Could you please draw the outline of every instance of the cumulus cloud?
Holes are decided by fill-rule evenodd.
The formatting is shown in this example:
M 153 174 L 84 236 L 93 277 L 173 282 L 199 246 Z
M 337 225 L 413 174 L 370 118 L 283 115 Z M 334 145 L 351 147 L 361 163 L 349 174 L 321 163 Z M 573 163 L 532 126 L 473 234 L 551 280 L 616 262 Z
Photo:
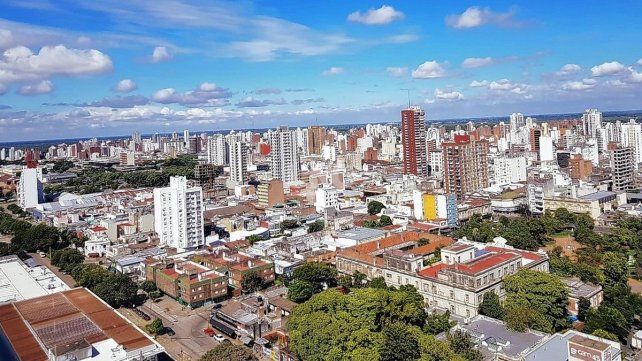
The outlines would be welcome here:
M 582 69 L 579 65 L 575 64 L 565 64 L 565 65 L 561 67 L 559 71 L 556 72 L 556 75 L 561 76 L 565 76 L 577 73 Z
M 642 72 L 638 72 L 636 71 L 631 67 L 628 68 L 628 69 L 630 73 L 629 76 L 628 80 L 631 82 L 636 83 L 642 83 Z
M 444 67 L 436 61 L 427 61 L 417 67 L 412 73 L 413 78 L 421 79 L 438 78 L 442 77 L 446 75 Z
M 388 24 L 394 21 L 403 19 L 404 15 L 402 12 L 398 11 L 391 6 L 384 5 L 377 9 L 371 8 L 366 11 L 367 12 L 356 11 L 348 15 L 348 20 L 350 21 L 368 25 L 383 25 Z
M 467 8 L 462 14 L 453 14 L 446 17 L 446 24 L 457 29 L 462 29 L 473 28 L 489 24 L 505 27 L 518 26 L 522 25 L 523 23 L 514 19 L 515 11 L 510 9 L 508 12 L 494 12 L 487 8 L 474 7 Z
M 132 95 L 128 96 L 118 96 L 111 98 L 106 98 L 98 101 L 88 102 L 89 103 L 76 104 L 76 106 L 93 107 L 125 108 L 131 108 L 136 106 L 145 105 L 149 103 L 149 99 L 147 97 L 139 95 Z
M 323 102 L 326 100 L 323 98 L 308 98 L 306 99 L 296 99 L 291 101 L 291 104 L 296 105 L 298 105 L 310 103 L 316 103 Z
M 151 58 L 152 63 L 157 63 L 164 62 L 169 60 L 173 57 L 172 56 L 166 46 L 158 46 L 154 48 Z
M 479 87 L 483 87 L 487 86 L 489 82 L 486 80 L 476 81 L 478 80 L 473 80 L 469 85 L 469 87 L 474 87 L 472 88 Z
M 581 91 L 590 89 L 596 86 L 597 82 L 595 79 L 584 79 L 581 81 L 569 81 L 562 84 L 562 89 L 568 91 Z
M 527 89 L 530 87 L 526 84 L 513 82 L 508 79 L 504 78 L 499 80 L 488 83 L 487 88 L 496 94 L 511 94 L 526 95 Z
M 237 107 L 246 108 L 251 107 L 249 108 L 258 107 L 263 107 L 271 105 L 283 105 L 288 103 L 284 99 L 274 100 L 268 100 L 270 99 L 262 100 L 255 99 L 252 97 L 247 97 L 235 104 Z
M 464 98 L 463 94 L 461 92 L 455 91 L 443 91 L 439 89 L 435 89 L 434 95 L 435 99 L 439 100 L 452 101 L 456 101 L 463 100 Z
M 198 106 L 221 106 L 229 104 L 229 100 L 232 96 L 232 92 L 228 89 L 219 87 L 215 84 L 211 83 L 202 83 L 197 89 L 181 93 L 182 92 L 177 92 L 175 88 L 167 88 L 161 89 L 155 92 L 152 97 L 153 101 L 163 104 L 171 104 L 173 103 L 185 106 L 193 107 Z
M 112 70 L 112 62 L 108 56 L 97 50 L 86 50 L 70 49 L 62 45 L 42 47 L 38 53 L 32 52 L 29 48 L 22 46 L 11 48 L 5 51 L 0 58 L 0 83 L 6 84 L 39 80 L 45 80 L 53 76 L 72 76 L 98 74 Z
M 23 86 L 19 89 L 18 93 L 22 95 L 26 95 L 28 96 L 44 94 L 52 92 L 54 89 L 53 83 L 48 80 L 44 80 L 37 83 Z
M 10 30 L 4 29 L 0 29 L 0 49 L 4 49 L 8 48 L 11 44 L 13 39 L 12 33 Z
M 591 68 L 591 72 L 592 76 L 596 77 L 603 76 L 612 75 L 620 73 L 626 69 L 624 65 L 616 61 L 606 62 L 599 65 L 594 66 Z
M 401 77 L 407 74 L 408 68 L 406 67 L 387 67 L 386 70 L 386 72 L 395 77 Z
M 259 94 L 263 95 L 268 94 L 280 94 L 282 91 L 280 89 L 276 88 L 261 88 L 263 89 L 258 89 L 254 91 L 255 94 Z
M 117 85 L 114 88 L 114 90 L 119 92 L 126 93 L 133 91 L 137 89 L 137 85 L 133 80 L 129 79 L 124 79 L 120 81 L 119 81 Z
M 341 67 L 332 67 L 328 69 L 323 71 L 322 74 L 322 75 L 327 76 L 337 75 L 343 73 L 344 73 L 345 69 Z
M 477 68 L 487 66 L 492 64 L 496 61 L 491 57 L 476 58 L 472 57 L 473 58 L 466 58 L 462 63 L 462 67 L 465 68 Z
M 636 62 L 636 64 L 641 65 L 642 65 L 642 58 L 640 59 Z

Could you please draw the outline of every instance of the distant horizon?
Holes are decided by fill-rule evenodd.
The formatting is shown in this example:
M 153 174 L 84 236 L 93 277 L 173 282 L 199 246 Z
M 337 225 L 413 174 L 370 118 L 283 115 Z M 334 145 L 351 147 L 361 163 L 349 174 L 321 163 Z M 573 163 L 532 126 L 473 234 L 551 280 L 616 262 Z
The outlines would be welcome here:
M 61 138 L 22 140 L 7 142 L 0 142 L 0 149 L 23 144 L 48 144 L 56 142 L 63 143 L 66 141 L 75 141 L 86 140 L 95 138 L 99 140 L 120 139 L 124 139 L 131 138 L 131 133 L 129 134 L 119 134 L 99 136 L 85 136 L 65 138 Z M 265 131 L 270 129 L 274 129 L 281 125 L 277 125 L 272 127 L 263 127 L 228 129 L 200 129 L 196 130 L 188 128 L 179 129 L 163 132 L 140 132 L 142 137 L 149 137 L 156 134 L 163 135 L 169 135 L 175 132 L 180 133 L 186 129 L 191 133 L 196 134 L 205 133 L 209 134 L 220 133 L 228 133 L 232 131 Z M 505 116 L 470 117 L 462 118 L 430 119 L 425 120 L 427 124 L 434 123 L 442 124 L 455 123 L 461 123 L 471 121 L 485 122 L 484 121 L 498 122 L 509 119 L 510 114 Z M 306 128 L 310 126 L 319 125 L 328 128 L 334 128 L 343 129 L 364 126 L 368 124 L 390 124 L 399 123 L 400 120 L 396 121 L 360 122 L 354 123 L 332 124 L 331 123 L 323 124 L 293 125 L 281 124 L 293 128 Z M 521 113 L 526 117 L 531 117 L 539 121 L 545 121 L 556 120 L 555 117 L 576 116 L 581 116 L 584 111 L 579 112 L 554 113 L 542 114 L 531 114 Z M 642 110 L 608 110 L 604 111 L 597 109 L 606 117 L 628 116 L 629 115 L 642 116 Z

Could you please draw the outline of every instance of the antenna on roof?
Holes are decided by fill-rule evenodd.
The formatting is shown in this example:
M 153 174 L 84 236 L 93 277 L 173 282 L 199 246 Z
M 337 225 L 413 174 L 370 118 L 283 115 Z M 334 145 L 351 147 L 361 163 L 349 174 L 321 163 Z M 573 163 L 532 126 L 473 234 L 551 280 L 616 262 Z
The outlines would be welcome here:
M 407 93 L 408 103 L 408 107 L 409 109 L 411 105 L 410 94 L 410 89 L 406 88 L 403 88 L 399 90 L 405 90 Z

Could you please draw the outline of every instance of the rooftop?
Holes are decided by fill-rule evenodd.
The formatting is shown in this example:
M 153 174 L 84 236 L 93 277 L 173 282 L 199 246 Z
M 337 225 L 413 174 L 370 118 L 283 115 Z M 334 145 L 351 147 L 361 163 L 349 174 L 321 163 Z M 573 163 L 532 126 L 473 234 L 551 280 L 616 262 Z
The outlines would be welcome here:
M 19 301 L 25 300 L 45 295 L 70 289 L 65 283 L 46 267 L 42 266 L 29 267 L 16 256 L 0 257 L 0 303 Z

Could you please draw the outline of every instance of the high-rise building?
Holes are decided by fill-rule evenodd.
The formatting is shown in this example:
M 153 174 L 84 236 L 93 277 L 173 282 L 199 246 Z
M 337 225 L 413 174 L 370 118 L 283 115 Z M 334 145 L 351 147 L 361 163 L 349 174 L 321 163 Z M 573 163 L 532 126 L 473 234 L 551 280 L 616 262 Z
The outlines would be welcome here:
M 203 214 L 203 196 L 201 187 L 189 187 L 185 177 L 171 177 L 169 187 L 159 188 L 154 188 L 154 216 L 155 230 L 159 237 L 162 246 L 175 248 L 180 251 L 196 248 L 205 244 Z
M 307 130 L 307 146 L 308 154 L 312 154 L 319 155 L 321 154 L 324 143 L 326 132 L 324 127 L 318 126 L 310 126 Z
M 189 145 L 190 134 L 188 129 L 185 129 L 183 132 L 183 142 L 187 148 Z
M 634 152 L 634 163 L 633 165 L 635 169 L 638 169 L 639 165 L 642 161 L 642 125 L 635 122 L 632 118 L 628 123 L 621 124 L 620 129 L 620 142 L 623 147 L 629 147 L 633 148 Z
M 584 160 L 580 154 L 574 154 L 569 160 L 569 174 L 572 180 L 581 180 L 586 181 L 591 174 L 593 170 L 592 162 L 589 160 Z
M 258 205 L 262 207 L 271 207 L 277 204 L 281 204 L 285 203 L 285 198 L 283 186 L 283 182 L 278 179 L 273 179 L 268 182 L 265 182 L 258 185 L 257 189 Z
M 40 203 L 44 203 L 44 196 L 42 180 L 42 169 L 38 167 L 24 167 L 21 173 L 17 187 L 17 196 L 18 204 L 23 210 L 26 209 L 35 207 Z
M 269 139 L 271 150 L 271 171 L 274 178 L 281 179 L 284 183 L 297 181 L 299 174 L 299 161 L 298 152 L 295 135 L 287 126 L 282 126 L 269 134 Z
M 447 193 L 451 193 L 456 195 L 458 199 L 463 199 L 465 194 L 476 191 L 489 186 L 488 165 L 488 142 L 484 140 L 477 141 L 471 140 L 468 135 L 455 135 L 454 140 L 449 142 L 442 143 L 444 188 Z
M 234 185 L 239 185 L 247 183 L 248 177 L 249 150 L 250 150 L 249 146 L 244 142 L 233 139 L 229 142 L 230 158 L 230 183 Z
M 587 109 L 582 116 L 582 127 L 584 135 L 590 137 L 597 137 L 598 129 L 602 127 L 602 113 L 595 109 Z
M 428 176 L 428 162 L 427 157 L 426 134 L 425 113 L 419 106 L 412 106 L 401 111 L 401 135 L 403 150 L 403 172 L 406 174 L 414 174 L 420 176 Z
M 521 156 L 516 156 L 512 157 L 508 156 L 502 156 L 494 158 L 493 162 L 494 185 L 504 185 L 526 181 L 527 179 L 527 161 L 525 157 Z
M 522 143 L 523 139 L 521 139 L 520 134 L 521 130 L 526 125 L 523 113 L 512 113 L 510 116 L 510 140 L 512 144 L 517 144 Z
M 615 191 L 631 191 L 634 187 L 634 165 L 635 153 L 633 147 L 625 147 L 619 146 L 611 149 L 611 165 L 613 185 L 612 189 Z
M 208 163 L 216 165 L 223 165 L 227 164 L 227 157 L 226 144 L 225 137 L 221 134 L 213 134 L 207 141 L 206 151 Z

